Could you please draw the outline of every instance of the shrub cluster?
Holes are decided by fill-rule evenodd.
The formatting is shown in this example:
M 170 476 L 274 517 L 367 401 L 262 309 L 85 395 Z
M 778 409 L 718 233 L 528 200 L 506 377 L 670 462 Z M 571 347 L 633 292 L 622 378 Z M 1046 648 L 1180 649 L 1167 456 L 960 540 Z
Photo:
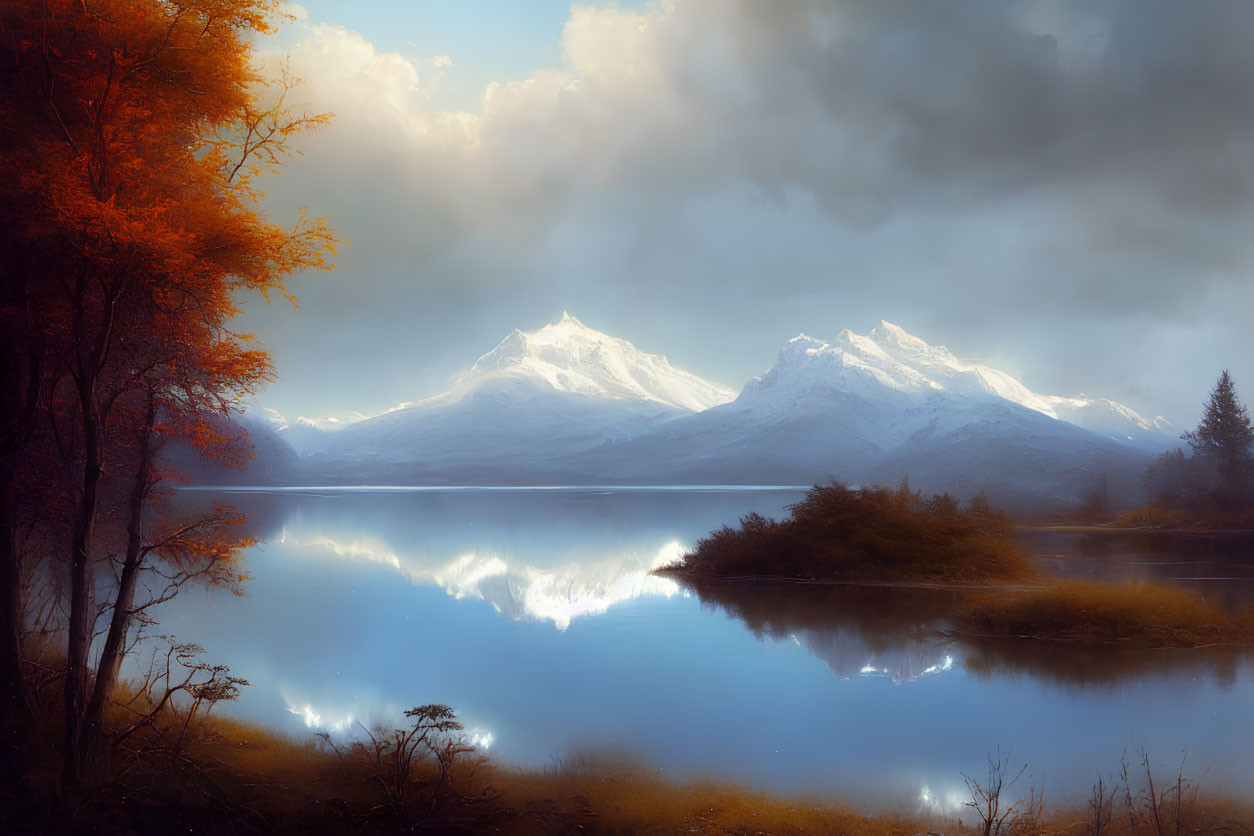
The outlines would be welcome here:
M 812 488 L 803 500 L 789 507 L 790 517 L 780 521 L 752 512 L 741 519 L 739 528 L 723 527 L 697 542 L 693 550 L 662 571 L 685 577 L 726 579 L 770 577 L 796 579 L 949 582 L 1017 579 L 1032 573 L 1014 538 L 1014 526 L 1002 513 L 992 510 L 983 491 L 965 505 L 947 494 L 926 498 L 903 482 L 898 490 L 881 487 L 856 488 L 837 483 Z

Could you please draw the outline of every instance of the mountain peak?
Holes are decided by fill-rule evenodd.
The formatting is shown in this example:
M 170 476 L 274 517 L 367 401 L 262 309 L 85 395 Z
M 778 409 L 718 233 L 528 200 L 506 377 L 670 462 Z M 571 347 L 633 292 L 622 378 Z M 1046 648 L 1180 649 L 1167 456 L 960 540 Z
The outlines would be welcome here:
M 593 343 L 606 343 L 617 339 L 588 326 L 564 309 L 561 315 L 556 321 L 547 324 L 533 332 L 518 332 L 529 338 L 530 344 L 556 343 L 569 340 L 583 340 Z
M 890 353 L 926 356 L 937 362 L 947 366 L 961 365 L 960 361 L 944 346 L 934 346 L 908 332 L 899 325 L 883 320 L 868 334 L 867 339 Z
M 880 320 L 877 326 L 871 332 L 872 336 L 879 335 L 896 339 L 903 339 L 923 342 L 909 333 L 902 327 L 886 320 Z
M 826 346 L 826 342 L 800 332 L 797 336 L 790 339 L 781 347 L 781 354 L 786 353 L 803 353 L 811 350 L 820 349 Z
M 642 352 L 629 341 L 611 336 L 587 326 L 566 310 L 560 319 L 531 332 L 515 330 L 493 349 L 481 357 L 455 387 L 454 392 L 466 392 L 492 383 L 525 381 L 557 392 L 608 399 L 638 400 L 687 411 L 699 411 L 734 399 L 733 390 L 671 366 L 666 357 Z

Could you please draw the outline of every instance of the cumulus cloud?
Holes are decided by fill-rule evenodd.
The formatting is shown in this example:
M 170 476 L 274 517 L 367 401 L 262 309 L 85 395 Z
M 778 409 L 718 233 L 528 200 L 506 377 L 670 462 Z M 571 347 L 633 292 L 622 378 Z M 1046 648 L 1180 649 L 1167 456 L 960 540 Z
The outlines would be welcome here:
M 316 96 L 340 107 L 357 129 L 385 122 L 482 153 L 479 163 L 513 164 L 503 173 L 516 180 L 539 179 L 559 168 L 568 180 L 605 186 L 646 178 L 667 184 L 681 171 L 687 187 L 717 187 L 738 176 L 779 198 L 792 186 L 815 194 L 826 209 L 852 223 L 880 222 L 899 209 L 953 210 L 955 202 L 1002 197 L 1034 186 L 1098 180 L 1134 184 L 1141 196 L 1191 210 L 1224 211 L 1249 202 L 1254 151 L 1245 139 L 1254 122 L 1254 93 L 1247 81 L 1254 61 L 1247 37 L 1254 29 L 1254 8 L 1238 4 L 1111 2 L 1104 4 L 892 3 L 732 2 L 689 0 L 652 12 L 575 5 L 561 35 L 567 67 L 537 70 L 529 79 L 489 85 L 479 115 L 426 111 L 417 69 L 402 56 L 378 52 L 358 34 L 340 26 L 319 23 L 292 53 L 293 66 L 311 79 Z M 447 56 L 437 56 L 432 66 L 452 66 Z
M 272 189 L 277 206 L 296 201 L 329 212 L 353 244 L 337 275 L 312 279 L 303 292 L 306 313 L 274 335 L 294 412 L 354 407 L 372 411 L 429 393 L 512 327 L 530 328 L 563 307 L 696 371 L 735 383 L 762 369 L 781 340 L 802 329 L 828 334 L 888 317 L 961 352 L 996 356 L 1041 389 L 1096 391 L 1187 425 L 1215 370 L 1253 353 L 1226 333 L 1232 312 L 1213 313 L 1216 298 L 1251 309 L 1249 225 L 1254 186 L 1254 5 L 1213 2 L 1040 0 L 1034 3 L 890 1 L 877 2 L 676 0 L 644 11 L 575 4 L 561 32 L 563 63 L 488 87 L 474 112 L 446 112 L 430 106 L 433 75 L 456 71 L 445 55 L 420 63 L 381 51 L 346 25 L 302 20 L 288 59 L 312 108 L 336 112 L 337 120 Z M 299 392 L 313 366 L 346 400 L 327 405 Z M 1178 377 L 1165 378 L 1145 360 L 1169 343 L 1185 352 L 1168 360 Z M 377 365 L 375 403 L 351 372 L 365 357 Z

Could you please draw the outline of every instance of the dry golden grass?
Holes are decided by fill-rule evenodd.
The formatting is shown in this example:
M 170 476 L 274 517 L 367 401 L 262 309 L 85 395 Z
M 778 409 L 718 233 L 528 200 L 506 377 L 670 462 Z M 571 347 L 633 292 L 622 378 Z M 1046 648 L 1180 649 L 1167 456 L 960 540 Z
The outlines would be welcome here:
M 676 784 L 654 771 L 620 759 L 577 757 L 557 768 L 530 770 L 508 767 L 485 758 L 464 757 L 452 771 L 454 794 L 432 814 L 428 797 L 417 795 L 399 817 L 390 809 L 367 751 L 341 742 L 336 749 L 312 737 L 294 737 L 224 717 L 212 716 L 191 723 L 181 752 L 170 753 L 178 768 L 152 761 L 155 768 L 130 771 L 130 779 L 145 785 L 153 808 L 148 817 L 164 824 L 217 815 L 216 830 L 238 817 L 251 826 L 268 826 L 280 832 L 387 832 L 427 819 L 437 825 L 515 833 L 842 833 L 875 836 L 907 836 L 928 828 L 920 818 L 887 814 L 867 817 L 834 802 L 776 797 L 727 782 L 703 781 Z M 167 747 L 182 725 L 182 715 L 172 710 L 135 744 L 137 748 Z M 434 776 L 433 765 L 422 762 L 413 773 L 419 779 Z M 205 807 L 208 799 L 218 803 L 213 814 Z M 121 723 L 128 713 L 119 711 L 112 719 Z
M 862 834 L 869 836 L 905 836 L 929 829 L 929 823 L 921 817 L 888 813 L 866 816 L 831 801 L 774 796 L 727 782 L 708 781 L 674 782 L 649 769 L 620 762 L 603 762 L 595 758 L 576 758 L 573 764 L 543 772 L 500 773 L 496 778 L 503 797 L 514 809 L 533 809 L 548 802 L 564 800 L 585 812 L 576 822 L 590 832 L 611 834 L 679 833 Z
M 320 741 L 277 734 L 264 728 L 218 716 L 192 723 L 178 758 L 181 768 L 145 770 L 139 778 L 154 806 L 151 818 L 166 824 L 207 816 L 203 786 L 207 781 L 218 804 L 216 829 L 229 829 L 233 819 L 279 832 L 388 832 L 416 825 L 525 834 L 580 833 L 830 833 L 905 836 L 929 829 L 921 818 L 886 814 L 868 817 L 830 801 L 792 799 L 756 792 L 732 783 L 709 781 L 676 783 L 647 768 L 623 760 L 577 757 L 555 769 L 525 770 L 474 757 L 463 758 L 452 771 L 454 795 L 437 807 L 419 794 L 397 815 L 390 807 L 365 750 L 340 742 L 337 750 Z M 182 725 L 174 712 L 143 745 L 150 746 Z M 434 768 L 427 762 L 416 767 L 415 778 L 432 777 Z
M 1185 517 L 1179 510 L 1154 506 L 1147 506 L 1122 514 L 1113 521 L 1112 526 L 1118 528 L 1165 528 L 1169 529 L 1185 527 Z
M 455 772 L 456 791 L 470 798 L 487 794 L 488 802 L 440 810 L 439 817 L 420 826 L 451 825 L 469 830 L 529 834 L 580 833 L 617 834 L 848 834 L 852 836 L 911 836 L 922 833 L 976 834 L 979 829 L 953 820 L 909 812 L 865 814 L 830 800 L 772 795 L 732 783 L 707 780 L 676 782 L 651 769 L 620 758 L 576 757 L 552 769 L 524 770 L 481 759 L 464 761 Z M 424 821 L 425 803 L 402 822 L 379 810 L 383 797 L 366 761 L 250 725 L 212 719 L 199 730 L 190 753 L 242 807 L 278 832 L 384 832 Z M 1157 776 L 1159 809 L 1153 812 L 1138 774 L 1134 771 L 1131 807 L 1118 797 L 1100 831 L 1107 836 L 1137 836 L 1172 832 L 1178 819 L 1186 832 L 1252 833 L 1254 804 L 1198 790 L 1198 785 L 1186 779 L 1180 802 L 1170 788 L 1175 776 Z M 1071 802 L 1023 819 L 1005 836 L 1094 833 L 1092 808 L 1082 802 Z
M 1116 518 L 1110 525 L 1115 528 L 1144 528 L 1204 532 L 1237 532 L 1254 530 L 1254 507 L 1177 509 L 1154 506 L 1147 506 L 1126 513 Z
M 526 770 L 467 755 L 452 769 L 451 792 L 436 804 L 433 796 L 416 792 L 401 806 L 389 803 L 367 751 L 338 741 L 337 750 L 311 737 L 289 736 L 215 715 L 191 722 L 181 749 L 172 745 L 184 717 L 170 710 L 151 729 L 132 738 L 125 751 L 105 765 L 115 770 L 94 791 L 91 803 L 74 813 L 56 793 L 56 774 L 30 776 L 38 791 L 4 799 L 10 812 L 18 802 L 28 806 L 17 832 L 167 833 L 171 832 L 388 833 L 413 829 L 449 832 L 656 834 L 842 834 L 874 836 L 909 836 L 920 833 L 974 834 L 976 828 L 910 811 L 871 814 L 827 799 L 783 797 L 717 781 L 675 782 L 656 770 L 614 757 L 576 757 L 551 769 Z M 1131 819 L 1120 806 L 1100 830 L 1107 835 L 1171 833 L 1177 818 L 1185 824 L 1184 832 L 1249 833 L 1254 811 L 1249 803 L 1195 791 L 1198 785 L 1188 781 L 1181 805 L 1160 785 L 1159 830 L 1141 789 L 1136 789 Z M 1023 820 L 1007 834 L 1092 834 L 1091 811 L 1081 802 L 1051 808 Z M 55 732 L 55 711 L 49 701 L 42 722 L 44 733 Z M 433 766 L 423 762 L 412 774 L 418 780 L 432 777 Z
M 979 635 L 1032 638 L 1081 645 L 1115 645 L 1141 647 L 1198 647 L 1212 644 L 1249 642 L 1254 636 L 1249 612 L 1237 618 L 1191 591 L 1158 583 L 1114 584 L 1066 580 L 1053 586 L 973 596 L 961 618 L 964 629 Z

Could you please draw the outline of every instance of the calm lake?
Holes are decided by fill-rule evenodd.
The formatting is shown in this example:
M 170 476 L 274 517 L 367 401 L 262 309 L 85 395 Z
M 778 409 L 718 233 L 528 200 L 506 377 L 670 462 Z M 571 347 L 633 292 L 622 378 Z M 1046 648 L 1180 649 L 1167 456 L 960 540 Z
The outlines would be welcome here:
M 209 661 L 224 663 L 256 685 L 223 711 L 297 735 L 320 730 L 349 734 L 359 723 L 399 723 L 403 709 L 430 701 L 451 704 L 477 739 L 502 761 L 540 767 L 598 749 L 624 753 L 675 776 L 715 776 L 787 792 L 817 791 L 871 803 L 919 800 L 952 812 L 963 802 L 961 771 L 983 777 L 985 753 L 1008 748 L 1055 800 L 1087 791 L 1096 768 L 1111 771 L 1133 741 L 1151 745 L 1153 762 L 1174 774 L 1186 749 L 1190 773 L 1210 770 L 1204 784 L 1250 794 L 1254 784 L 1254 664 L 1229 648 L 1120 654 L 960 643 L 937 634 L 948 602 L 941 593 L 809 588 L 767 589 L 747 600 L 734 590 L 703 590 L 703 597 L 647 572 L 678 557 L 696 539 L 752 510 L 776 516 L 803 494 L 797 489 L 340 489 L 185 491 L 180 502 L 225 501 L 248 513 L 250 530 L 266 541 L 249 552 L 247 597 L 192 590 L 159 612 L 162 630 L 206 646 Z M 1254 601 L 1254 554 L 1213 542 L 1173 543 L 1156 538 L 1102 538 L 1049 534 L 1024 538 L 1046 572 L 1084 578 L 1170 578 L 1234 607 Z

